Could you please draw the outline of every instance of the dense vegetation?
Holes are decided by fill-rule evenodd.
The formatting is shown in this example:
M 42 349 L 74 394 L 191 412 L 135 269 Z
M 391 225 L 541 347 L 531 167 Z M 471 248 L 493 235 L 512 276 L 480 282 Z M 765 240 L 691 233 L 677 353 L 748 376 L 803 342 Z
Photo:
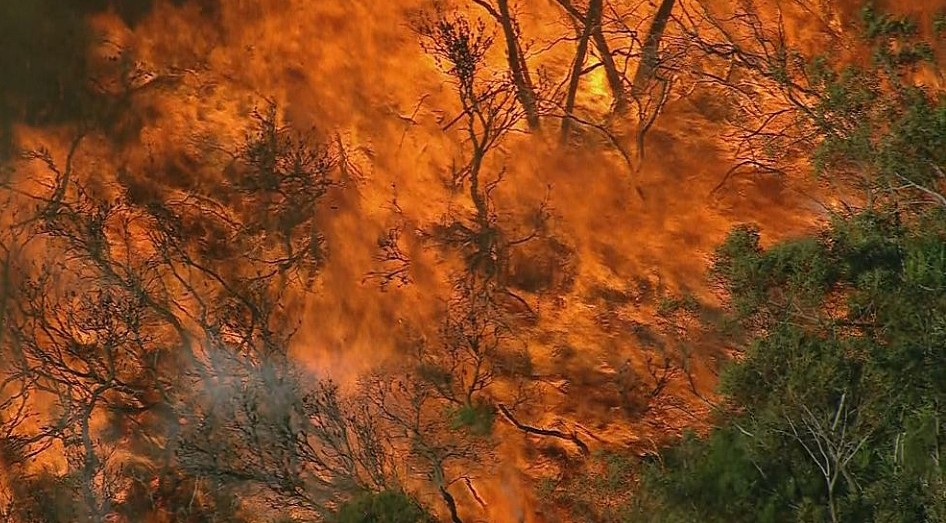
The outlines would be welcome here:
M 334 514 L 327 519 L 327 523 L 433 523 L 437 520 L 414 500 L 402 492 L 394 491 L 384 491 L 379 493 L 372 493 L 364 494 L 352 500 L 343 506 Z
M 831 71 L 824 59 L 814 63 L 821 92 L 812 114 L 823 141 L 814 153 L 820 176 L 853 176 L 863 197 L 861 205 L 836 214 L 820 234 L 762 247 L 758 230 L 751 226 L 737 227 L 718 250 L 711 274 L 729 297 L 732 319 L 743 355 L 729 366 L 720 386 L 725 402 L 718 406 L 716 425 L 704 438 L 693 434 L 661 453 L 646 473 L 640 517 L 654 521 L 769 522 L 810 521 L 946 522 L 946 424 L 946 202 L 941 195 L 946 137 L 946 98 L 907 79 L 919 66 L 934 66 L 933 45 L 917 40 L 918 28 L 909 20 L 879 15 L 869 8 L 864 10 L 865 34 L 875 53 L 869 63 Z

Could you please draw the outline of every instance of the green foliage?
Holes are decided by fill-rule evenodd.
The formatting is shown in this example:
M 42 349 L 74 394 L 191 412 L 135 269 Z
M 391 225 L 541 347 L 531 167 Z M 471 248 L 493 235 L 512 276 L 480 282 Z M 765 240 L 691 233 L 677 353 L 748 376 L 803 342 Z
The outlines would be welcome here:
M 665 317 L 670 316 L 678 312 L 695 313 L 700 310 L 700 304 L 696 297 L 690 293 L 685 293 L 679 296 L 671 295 L 665 295 L 660 297 L 657 306 L 657 314 Z
M 865 212 L 837 221 L 820 236 L 783 242 L 765 250 L 760 247 L 757 229 L 737 227 L 718 251 L 713 272 L 732 297 L 733 311 L 752 335 L 741 360 L 728 368 L 722 379 L 722 390 L 733 409 L 706 440 L 691 435 L 663 454 L 663 467 L 652 467 L 647 477 L 647 494 L 659 493 L 661 522 L 698 516 L 707 521 L 829 521 L 832 505 L 842 521 L 932 521 L 943 509 L 941 490 L 946 470 L 938 455 L 946 449 L 946 387 L 946 263 L 946 216 L 935 210 L 909 220 L 896 212 Z M 841 441 L 863 442 L 847 463 L 830 497 L 818 462 L 805 451 Z M 844 425 L 844 432 L 825 429 L 826 441 L 814 436 L 818 419 Z
M 873 39 L 884 37 L 911 36 L 916 34 L 917 28 L 915 22 L 908 17 L 899 17 L 886 13 L 879 12 L 872 2 L 864 6 L 861 11 L 861 17 L 864 27 L 863 31 L 866 38 Z
M 332 515 L 327 518 L 327 523 L 435 523 L 437 519 L 414 499 L 404 492 L 391 490 L 381 492 L 375 493 L 365 493 L 342 506 Z
M 465 429 L 475 436 L 487 436 L 492 433 L 496 412 L 495 408 L 491 404 L 480 402 L 464 405 L 450 412 L 451 428 L 455 430 Z
M 813 118 L 822 141 L 813 159 L 822 174 L 845 172 L 857 174 L 873 196 L 865 209 L 837 216 L 820 234 L 796 238 L 764 248 L 758 228 L 748 225 L 735 228 L 715 253 L 711 276 L 730 298 L 731 319 L 746 336 L 741 358 L 729 365 L 720 380 L 724 401 L 714 428 L 705 438 L 691 434 L 661 453 L 660 459 L 646 466 L 636 509 L 641 521 L 775 522 L 824 521 L 943 522 L 946 515 L 946 465 L 940 457 L 946 449 L 946 259 L 946 213 L 935 194 L 946 178 L 946 99 L 909 80 L 909 73 L 931 59 L 931 46 L 919 40 L 919 29 L 911 20 L 881 14 L 869 6 L 863 10 L 864 38 L 875 48 L 871 64 L 834 69 L 826 58 L 813 61 L 808 72 L 821 93 Z M 910 203 L 919 194 L 936 205 Z
M 811 62 L 808 74 L 819 97 L 810 114 L 817 134 L 822 138 L 812 160 L 822 175 L 830 172 L 855 174 L 873 197 L 895 197 L 906 189 L 920 190 L 937 186 L 945 177 L 943 167 L 946 163 L 946 108 L 942 95 L 914 82 L 911 75 L 919 68 L 935 66 L 934 47 L 920 38 L 919 27 L 910 19 L 880 14 L 869 5 L 862 12 L 864 42 L 873 50 L 870 63 L 837 67 L 824 56 Z M 942 26 L 942 20 L 933 22 L 934 31 Z
M 942 36 L 943 33 L 946 32 L 946 12 L 938 12 L 933 19 L 933 27 L 934 33 L 938 36 Z
M 743 319 L 753 316 L 775 317 L 788 306 L 793 304 L 814 305 L 821 299 L 819 290 L 837 278 L 834 262 L 826 254 L 823 245 L 814 238 L 802 238 L 776 246 L 766 252 L 761 248 L 759 232 L 756 227 L 746 225 L 735 228 L 716 252 L 711 274 L 714 279 L 732 298 L 732 304 L 738 316 Z

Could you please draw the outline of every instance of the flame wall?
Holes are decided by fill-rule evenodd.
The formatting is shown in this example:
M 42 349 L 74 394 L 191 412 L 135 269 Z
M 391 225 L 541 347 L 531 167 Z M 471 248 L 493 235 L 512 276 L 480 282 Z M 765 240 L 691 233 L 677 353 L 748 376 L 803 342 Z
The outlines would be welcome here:
M 101 38 L 87 53 L 101 90 L 132 84 L 129 108 L 119 137 L 92 136 L 83 147 L 84 176 L 107 178 L 122 170 L 147 183 L 172 186 L 216 183 L 221 163 L 213 164 L 219 149 L 233 146 L 242 138 L 251 111 L 272 98 L 283 111 L 281 118 L 326 140 L 342 142 L 356 172 L 351 172 L 344 190 L 333 191 L 323 217 L 330 257 L 313 295 L 298 298 L 303 327 L 293 350 L 313 371 L 350 382 L 388 358 L 398 358 L 400 331 L 429 329 L 448 290 L 445 276 L 452 262 L 413 231 L 435 224 L 458 198 L 443 184 L 462 147 L 458 131 L 441 128 L 460 111 L 451 83 L 421 48 L 410 25 L 417 15 L 444 2 L 429 0 L 227 0 L 208 10 L 195 3 L 160 2 L 131 29 L 116 13 L 104 12 L 88 20 Z M 497 196 L 498 209 L 512 213 L 537 205 L 550 187 L 551 225 L 567 273 L 556 292 L 526 296 L 540 316 L 537 324 L 520 328 L 539 375 L 571 382 L 567 394 L 549 391 L 535 417 L 536 424 L 577 423 L 593 430 L 605 445 L 633 445 L 658 436 L 649 428 L 628 424 L 602 396 L 626 360 L 638 361 L 642 345 L 629 326 L 651 323 L 658 295 L 690 292 L 709 304 L 717 302 L 704 277 L 709 255 L 734 223 L 759 222 L 769 241 L 808 230 L 820 217 L 819 188 L 802 173 L 790 179 L 764 176 L 737 177 L 722 192 L 712 193 L 729 166 L 722 125 L 711 113 L 712 99 L 673 99 L 647 139 L 647 156 L 638 170 L 631 170 L 609 145 L 588 137 L 573 147 L 555 146 L 556 122 L 544 133 L 512 135 L 494 159 L 509 169 Z M 551 0 L 526 0 L 517 5 L 523 36 L 531 45 L 530 64 L 557 79 L 567 75 L 575 43 L 557 39 L 573 30 Z M 516 431 L 506 431 L 506 464 L 496 482 L 486 482 L 490 521 L 543 521 L 530 510 L 529 455 Z M 394 224 L 402 224 L 412 261 L 413 284 L 383 292 L 364 276 L 376 267 L 377 238 Z M 68 146 L 69 125 L 58 128 L 16 128 L 19 146 L 47 145 L 61 158 Z M 590 114 L 604 114 L 610 101 L 602 73 L 590 74 L 581 85 L 579 107 Z M 799 43 L 816 47 L 823 31 L 801 14 L 787 21 Z M 853 1 L 839 3 L 833 13 L 814 6 L 824 24 L 844 25 L 855 11 Z M 555 253 L 539 249 L 518 260 L 525 267 Z M 928 12 L 942 3 L 930 0 L 908 4 L 910 9 Z M 476 6 L 459 3 L 456 7 L 484 18 Z M 505 67 L 499 45 L 493 66 Z M 646 23 L 649 9 L 643 6 L 637 22 Z M 631 298 L 609 302 L 607 292 Z M 700 347 L 710 356 L 725 347 Z M 700 386 L 711 387 L 713 376 L 705 375 Z M 393 212 L 390 202 L 395 196 L 402 213 Z

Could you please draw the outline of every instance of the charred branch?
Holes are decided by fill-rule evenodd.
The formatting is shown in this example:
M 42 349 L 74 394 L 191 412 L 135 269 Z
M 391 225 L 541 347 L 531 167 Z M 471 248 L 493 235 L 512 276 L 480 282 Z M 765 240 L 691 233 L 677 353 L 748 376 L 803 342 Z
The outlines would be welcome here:
M 577 446 L 583 455 L 589 455 L 590 451 L 586 444 L 578 437 L 577 432 L 567 433 L 552 429 L 544 429 L 524 424 L 517 420 L 507 407 L 499 403 L 498 408 L 505 418 L 514 426 L 521 431 L 526 433 L 566 440 L 571 442 Z

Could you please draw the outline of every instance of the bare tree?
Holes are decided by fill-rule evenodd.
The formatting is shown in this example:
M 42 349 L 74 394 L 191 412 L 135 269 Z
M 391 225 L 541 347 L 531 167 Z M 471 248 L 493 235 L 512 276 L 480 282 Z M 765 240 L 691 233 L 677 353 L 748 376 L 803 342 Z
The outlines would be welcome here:
M 248 489 L 304 501 L 340 499 L 356 488 L 381 488 L 385 459 L 366 419 L 337 398 L 333 385 L 322 382 L 312 390 L 296 386 L 301 379 L 287 358 L 288 345 L 297 326 L 285 296 L 293 289 L 306 289 L 322 263 L 324 241 L 316 225 L 317 204 L 336 182 L 340 154 L 329 145 L 310 146 L 306 138 L 278 125 L 275 107 L 255 115 L 255 126 L 242 148 L 234 152 L 218 186 L 163 187 L 159 171 L 138 177 L 121 171 L 114 178 L 90 179 L 75 160 L 80 140 L 74 141 L 63 168 L 42 148 L 24 156 L 49 174 L 31 185 L 5 181 L 4 192 L 36 211 L 15 221 L 22 237 L 56 256 L 42 266 L 16 265 L 5 264 L 0 348 L 11 361 L 2 368 L 0 414 L 5 460 L 33 455 L 57 441 L 64 450 L 76 496 L 72 510 L 80 520 L 105 521 L 128 506 L 127 492 L 141 492 L 139 485 L 157 482 L 161 495 L 179 495 L 182 487 L 192 488 L 191 500 L 211 496 L 205 488 L 234 491 Z M 22 424 L 31 396 L 49 397 L 54 408 L 39 431 Z M 152 497 L 150 506 L 163 510 L 175 502 Z M 217 444 L 213 449 L 194 442 L 195 433 Z M 9 254 L 15 244 L 3 241 L 4 251 Z M 232 263 L 237 252 L 243 263 Z
M 628 103 L 623 75 L 619 70 L 609 43 L 604 35 L 603 6 L 599 1 L 595 6 L 590 3 L 587 12 L 583 14 L 570 0 L 555 0 L 577 24 L 584 22 L 584 27 L 588 28 L 587 20 L 593 20 L 590 30 L 591 38 L 597 51 L 597 57 L 600 61 L 601 66 L 605 69 L 606 76 L 614 101 L 614 112 L 619 115 L 623 115 L 628 110 Z M 591 7 L 597 7 L 597 13 L 592 13 Z M 573 72 L 571 79 L 575 77 Z
M 571 71 L 565 104 L 565 114 L 562 124 L 560 141 L 565 144 L 569 136 L 571 123 L 571 116 L 574 110 L 575 102 L 579 84 L 584 65 L 589 40 L 597 27 L 601 26 L 602 6 L 602 0 L 591 0 L 588 6 Z
M 337 386 L 327 380 L 306 385 L 307 378 L 288 362 L 270 361 L 251 363 L 224 351 L 218 358 L 218 366 L 232 369 L 226 374 L 220 373 L 214 400 L 187 419 L 178 453 L 182 467 L 192 474 L 205 478 L 220 488 L 261 492 L 275 508 L 293 507 L 322 517 L 348 497 L 362 491 L 380 490 L 392 484 L 391 469 L 385 447 L 371 417 L 363 409 L 340 399 Z
M 402 217 L 403 213 L 395 193 L 388 208 L 395 214 L 397 222 L 386 231 L 377 241 L 379 251 L 374 257 L 375 261 L 381 266 L 377 269 L 372 270 L 366 275 L 365 280 L 372 279 L 377 280 L 382 291 L 387 290 L 392 283 L 396 283 L 398 287 L 407 285 L 412 282 L 411 270 L 412 264 L 411 258 L 402 248 L 402 237 L 405 226 L 405 221 Z
M 516 96 L 523 109 L 530 128 L 538 129 L 540 125 L 539 114 L 539 100 L 534 86 L 520 41 L 519 26 L 510 8 L 508 0 L 496 0 L 496 7 L 488 0 L 471 0 L 488 12 L 502 28 L 504 38 L 506 45 L 506 52 L 510 74 L 516 90 Z
M 526 353 L 513 335 L 508 314 L 496 299 L 497 292 L 494 280 L 470 266 L 467 271 L 455 276 L 453 292 L 442 313 L 440 326 L 434 338 L 418 337 L 394 375 L 377 374 L 366 381 L 365 397 L 374 402 L 378 417 L 385 420 L 385 433 L 396 434 L 395 445 L 412 458 L 409 475 L 418 475 L 433 483 L 450 513 L 452 521 L 460 521 L 453 485 L 464 485 L 482 506 L 486 503 L 475 490 L 474 483 L 478 473 L 489 473 L 489 457 L 493 448 L 491 437 L 498 402 L 507 400 L 517 405 L 528 396 L 531 364 Z
M 43 432 L 48 437 L 59 441 L 66 455 L 70 474 L 75 480 L 81 502 L 78 517 L 88 521 L 103 522 L 113 510 L 114 501 L 124 480 L 116 474 L 116 464 L 112 458 L 118 445 L 93 429 L 93 415 L 118 411 L 131 419 L 153 407 L 154 384 L 150 378 L 154 370 L 149 360 L 148 347 L 154 340 L 144 327 L 150 319 L 137 301 L 115 289 L 83 289 L 83 294 L 58 300 L 52 286 L 61 273 L 55 269 L 48 269 L 37 279 L 28 281 L 19 295 L 17 322 L 13 327 L 13 352 L 18 374 L 31 377 L 35 393 L 53 397 L 59 412 Z
M 373 414 L 380 419 L 397 452 L 408 459 L 400 473 L 430 482 L 437 490 L 449 513 L 452 523 L 462 523 L 456 498 L 451 488 L 460 481 L 469 481 L 478 463 L 485 462 L 493 446 L 483 434 L 476 434 L 463 424 L 465 412 L 454 408 L 451 414 L 444 416 L 443 390 L 434 385 L 430 377 L 407 372 L 396 376 L 377 374 L 366 379 L 363 386 L 365 401 L 371 402 Z M 475 411 L 479 415 L 490 415 L 488 411 Z
M 814 147 L 817 136 L 814 126 L 814 109 L 820 97 L 808 74 L 806 62 L 799 52 L 793 51 L 787 38 L 780 8 L 775 22 L 768 25 L 750 4 L 742 4 L 729 13 L 722 13 L 703 2 L 698 2 L 691 7 L 680 6 L 677 22 L 683 37 L 693 49 L 694 60 L 692 86 L 712 92 L 735 110 L 727 120 L 732 129 L 727 141 L 732 145 L 733 165 L 725 174 L 716 189 L 721 188 L 733 175 L 746 170 L 770 174 L 781 174 Z
M 605 136 L 624 157 L 629 167 L 633 168 L 631 156 L 623 142 L 623 137 L 613 129 L 613 123 L 628 113 L 632 106 L 636 108 L 637 118 L 636 147 L 639 160 L 644 158 L 644 139 L 670 98 L 675 76 L 682 70 L 687 54 L 681 39 L 674 39 L 668 47 L 664 37 L 668 25 L 672 19 L 674 1 L 664 1 L 652 17 L 639 15 L 639 5 L 626 12 L 611 3 L 595 0 L 588 3 L 584 12 L 570 0 L 556 0 L 577 27 L 576 57 L 569 74 L 559 107 L 563 121 L 561 138 L 564 144 L 572 127 L 576 124 L 590 128 Z M 575 100 L 581 77 L 602 66 L 614 100 L 613 110 L 602 124 L 576 114 Z M 590 48 L 596 49 L 598 63 L 584 66 Z M 649 19 L 651 23 L 642 43 L 639 39 L 639 26 Z M 631 78 L 628 72 L 634 62 L 638 63 L 635 73 Z M 628 41 L 627 45 L 620 45 L 621 40 Z
M 516 234 L 512 227 L 500 225 L 492 194 L 501 184 L 506 170 L 501 166 L 491 178 L 488 162 L 492 154 L 523 117 L 523 113 L 514 102 L 508 79 L 502 76 L 494 77 L 485 72 L 485 56 L 493 41 L 485 31 L 485 24 L 472 25 L 460 15 L 452 17 L 442 17 L 420 27 L 424 47 L 454 79 L 463 112 L 447 126 L 460 123 L 468 151 L 460 163 L 452 166 L 452 183 L 456 188 L 467 187 L 472 214 L 447 215 L 444 222 L 432 232 L 442 244 L 460 249 L 470 270 L 503 289 L 510 247 L 529 241 L 539 235 L 547 217 L 547 199 L 527 218 L 526 231 Z
M 504 118 L 493 118 L 498 108 L 507 107 L 502 90 L 488 88 L 493 84 L 477 77 L 482 61 L 487 44 L 471 46 L 465 42 L 487 42 L 462 20 L 441 20 L 441 25 L 424 33 L 435 44 L 427 48 L 451 66 L 447 70 L 457 78 L 458 94 L 467 112 L 464 116 L 471 153 L 470 161 L 454 169 L 454 180 L 468 183 L 473 216 L 449 216 L 447 222 L 433 231 L 434 236 L 446 247 L 458 250 L 466 261 L 465 269 L 452 276 L 453 292 L 446 311 L 438 345 L 421 347 L 418 356 L 422 371 L 418 375 L 428 380 L 441 399 L 455 406 L 468 409 L 502 404 L 506 419 L 519 429 L 532 434 L 550 436 L 558 432 L 535 428 L 515 420 L 514 410 L 529 400 L 532 394 L 531 363 L 525 350 L 517 348 L 512 326 L 517 319 L 514 310 L 525 310 L 527 318 L 535 315 L 525 301 L 508 287 L 509 260 L 511 249 L 540 237 L 548 217 L 547 207 L 548 195 L 520 230 L 500 222 L 493 195 L 503 181 L 503 171 L 489 181 L 484 181 L 486 159 L 509 131 L 517 115 L 509 109 L 497 112 Z M 497 379 L 506 383 L 504 389 L 517 391 L 513 397 L 499 398 L 490 390 Z M 472 50 L 451 54 L 445 50 L 465 47 Z M 577 436 L 566 437 L 587 449 Z M 478 89 L 482 96 L 469 96 Z M 472 73 L 466 77 L 460 71 Z
M 675 4 L 675 0 L 662 0 L 660 5 L 656 11 L 649 30 L 644 40 L 642 53 L 632 85 L 635 92 L 639 92 L 644 89 L 644 84 L 652 79 L 657 69 L 661 41 L 665 32 Z

